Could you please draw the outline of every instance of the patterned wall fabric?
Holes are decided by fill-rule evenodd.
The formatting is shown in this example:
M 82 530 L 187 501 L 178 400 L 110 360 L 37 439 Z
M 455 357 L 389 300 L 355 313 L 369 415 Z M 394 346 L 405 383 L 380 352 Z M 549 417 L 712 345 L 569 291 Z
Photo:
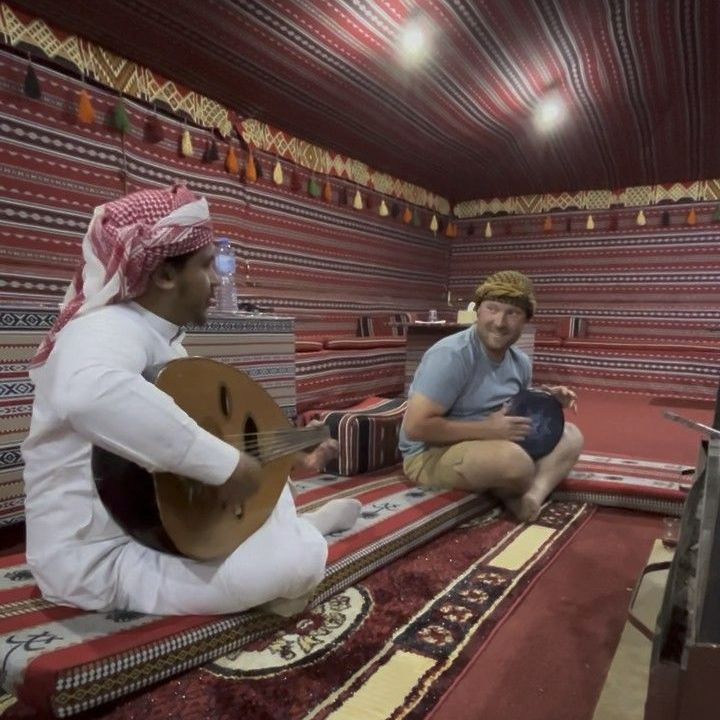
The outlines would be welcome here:
M 597 214 L 595 231 L 582 229 L 585 216 L 573 215 L 571 232 L 567 232 L 565 217 L 555 216 L 554 231 L 543 232 L 543 216 L 494 219 L 492 238 L 486 238 L 479 232 L 467 237 L 468 221 L 460 223 L 460 236 L 453 242 L 450 287 L 456 302 L 463 306 L 472 299 L 475 288 L 486 275 L 497 270 L 512 267 L 528 274 L 533 280 L 538 297 L 538 311 L 534 321 L 540 335 L 556 335 L 557 320 L 570 314 L 588 318 L 587 337 L 612 337 L 629 339 L 674 337 L 689 342 L 720 341 L 720 335 L 714 329 L 720 326 L 720 223 L 710 223 L 713 207 L 702 208 L 697 226 L 685 225 L 687 209 L 675 208 L 646 210 L 648 225 L 640 227 L 635 224 L 636 211 L 624 211 L 619 217 Z M 661 212 L 667 212 L 668 227 L 660 224 Z M 609 229 L 610 220 L 618 224 L 618 229 Z
M 483 278 L 496 270 L 513 268 L 531 276 L 538 296 L 538 311 L 533 321 L 538 331 L 534 379 L 575 381 L 591 387 L 664 395 L 713 398 L 720 380 L 720 223 L 712 222 L 715 204 L 697 207 L 697 225 L 687 225 L 688 207 L 676 206 L 645 208 L 646 226 L 636 225 L 637 210 L 595 214 L 596 230 L 584 229 L 586 214 L 556 215 L 551 230 L 543 231 L 547 216 L 493 218 L 491 238 L 481 232 L 466 234 L 473 223 L 481 229 L 486 220 L 462 221 L 452 248 L 450 289 L 457 305 L 464 307 Z M 584 339 L 564 339 L 562 329 L 568 318 L 584 318 Z
M 27 365 L 38 345 L 55 320 L 56 312 L 44 309 L 3 307 L 0 311 L 0 526 L 21 521 L 24 516 L 23 464 L 20 447 L 30 427 L 34 387 L 28 376 Z M 289 418 L 294 418 L 296 411 L 295 338 L 292 318 L 250 317 L 224 318 L 215 316 L 202 328 L 190 328 L 183 342 L 190 356 L 210 357 L 245 372 L 264 388 Z
M 355 334 L 357 316 L 374 312 L 426 309 L 444 297 L 449 253 L 445 241 L 428 230 L 430 212 L 425 210 L 421 225 L 404 224 L 399 216 L 379 217 L 377 195 L 363 189 L 365 203 L 374 201 L 373 207 L 360 210 L 338 202 L 349 185 L 333 179 L 331 202 L 308 195 L 309 174 L 286 163 L 284 185 L 272 183 L 273 156 L 255 155 L 261 178 L 253 185 L 226 171 L 223 163 L 229 145 L 218 138 L 220 160 L 210 164 L 200 161 L 211 136 L 191 129 L 195 155 L 186 159 L 177 152 L 183 124 L 162 117 L 165 139 L 153 145 L 144 139 L 145 123 L 150 111 L 125 100 L 131 128 L 124 136 L 112 127 L 111 119 L 117 95 L 85 85 L 96 113 L 96 122 L 87 125 L 77 122 L 76 113 L 81 82 L 62 73 L 34 65 L 43 93 L 38 101 L 22 95 L 28 60 L 6 51 L 0 55 L 0 303 L 57 306 L 77 262 L 81 238 L 94 207 L 129 190 L 181 180 L 209 198 L 217 234 L 230 238 L 240 261 L 238 271 L 241 295 L 258 305 L 298 317 L 297 334 L 324 337 Z M 242 170 L 246 158 L 235 139 L 234 146 Z M 299 190 L 290 189 L 294 170 Z

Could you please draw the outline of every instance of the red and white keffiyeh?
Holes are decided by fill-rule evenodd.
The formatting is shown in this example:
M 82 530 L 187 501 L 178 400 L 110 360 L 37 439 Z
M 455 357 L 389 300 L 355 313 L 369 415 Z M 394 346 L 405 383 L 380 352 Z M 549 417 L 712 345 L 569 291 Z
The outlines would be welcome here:
M 53 349 L 57 335 L 71 319 L 105 305 L 132 299 L 141 295 L 146 288 L 150 275 L 164 259 L 196 251 L 214 240 L 207 201 L 196 196 L 183 185 L 139 191 L 96 208 L 82 243 L 83 259 L 66 293 L 56 322 L 39 347 L 29 366 L 35 368 L 44 364 Z

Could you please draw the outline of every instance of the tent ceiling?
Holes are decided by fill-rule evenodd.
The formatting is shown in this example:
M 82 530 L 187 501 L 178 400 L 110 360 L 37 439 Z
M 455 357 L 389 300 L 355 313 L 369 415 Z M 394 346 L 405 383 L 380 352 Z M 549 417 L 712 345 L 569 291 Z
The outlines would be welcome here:
M 374 168 L 416 183 L 453 200 L 567 190 L 606 188 L 720 177 L 720 72 L 717 39 L 720 28 L 720 2 L 709 0 L 381 0 L 166 0 L 10 0 L 10 4 L 99 44 L 217 100 L 242 115 L 260 119 L 304 139 L 361 160 Z M 411 68 L 399 58 L 400 32 L 410 19 L 427 23 L 432 46 L 424 62 Z M 551 90 L 566 102 L 567 118 L 556 130 L 543 134 L 536 130 L 531 119 L 536 105 Z

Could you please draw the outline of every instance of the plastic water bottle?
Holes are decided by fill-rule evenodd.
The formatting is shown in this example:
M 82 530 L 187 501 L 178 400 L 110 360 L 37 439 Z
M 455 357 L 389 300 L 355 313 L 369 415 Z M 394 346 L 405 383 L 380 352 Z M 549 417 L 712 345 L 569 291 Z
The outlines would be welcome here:
M 236 259 L 229 238 L 219 238 L 216 242 L 215 268 L 218 276 L 218 284 L 215 291 L 215 311 L 219 313 L 237 313 L 237 297 L 235 280 Z

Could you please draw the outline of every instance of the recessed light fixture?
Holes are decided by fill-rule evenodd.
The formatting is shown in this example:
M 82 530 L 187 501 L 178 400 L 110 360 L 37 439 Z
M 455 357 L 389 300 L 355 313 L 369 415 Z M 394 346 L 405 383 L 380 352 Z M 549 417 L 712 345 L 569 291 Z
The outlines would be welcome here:
M 398 50 L 401 61 L 408 65 L 416 65 L 421 63 L 429 54 L 431 34 L 431 26 L 420 14 L 413 17 L 410 17 L 399 33 L 398 40 Z
M 537 132 L 544 134 L 549 133 L 555 130 L 563 123 L 567 116 L 567 107 L 561 94 L 556 89 L 547 93 L 540 99 L 533 112 L 533 124 Z

